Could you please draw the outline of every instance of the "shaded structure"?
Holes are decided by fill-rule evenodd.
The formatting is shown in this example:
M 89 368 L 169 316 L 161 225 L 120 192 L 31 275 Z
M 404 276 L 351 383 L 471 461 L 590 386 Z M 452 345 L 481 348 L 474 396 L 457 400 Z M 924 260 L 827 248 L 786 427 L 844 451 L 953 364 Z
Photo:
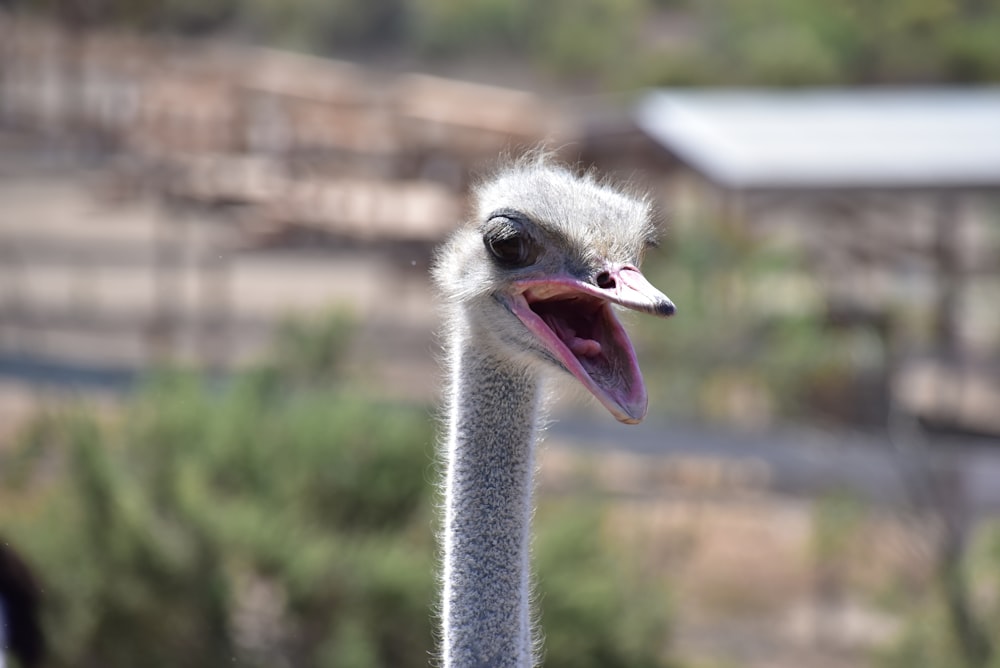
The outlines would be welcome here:
M 723 215 L 764 235 L 783 234 L 806 252 L 835 324 L 875 328 L 885 345 L 889 405 L 930 422 L 1000 434 L 995 408 L 1000 402 L 1000 323 L 988 315 L 1000 297 L 1000 239 L 996 205 L 1000 191 L 1000 88 L 887 88 L 873 89 L 654 91 L 641 98 L 634 111 L 635 123 L 677 161 L 721 195 Z
M 464 204 L 470 175 L 501 153 L 537 144 L 566 131 L 564 118 L 533 93 L 415 74 L 392 74 L 349 63 L 275 50 L 201 40 L 132 35 L 112 30 L 71 30 L 23 16 L 0 13 L 0 149 L 12 164 L 18 152 L 50 156 L 42 171 L 62 157 L 64 169 L 99 169 L 94 200 L 104 205 L 147 207 L 147 224 L 123 225 L 116 231 L 105 220 L 54 222 L 52 229 L 11 219 L 0 210 L 0 368 L 5 355 L 49 357 L 53 347 L 90 359 L 77 345 L 46 344 L 44 333 L 101 341 L 112 333 L 138 330 L 143 343 L 112 349 L 114 366 L 182 361 L 222 371 L 236 365 L 235 333 L 266 329 L 238 321 L 239 263 L 255 254 L 323 251 L 340 263 L 363 252 L 415 274 L 426 271 L 434 246 L 454 227 Z M 128 270 L 134 278 L 127 287 L 143 291 L 126 310 L 117 298 L 104 299 L 115 311 L 94 308 L 93 296 L 106 294 L 99 276 Z M 73 274 L 71 295 L 44 309 L 30 288 L 47 285 L 40 275 Z M 123 235 L 129 244 L 108 243 Z

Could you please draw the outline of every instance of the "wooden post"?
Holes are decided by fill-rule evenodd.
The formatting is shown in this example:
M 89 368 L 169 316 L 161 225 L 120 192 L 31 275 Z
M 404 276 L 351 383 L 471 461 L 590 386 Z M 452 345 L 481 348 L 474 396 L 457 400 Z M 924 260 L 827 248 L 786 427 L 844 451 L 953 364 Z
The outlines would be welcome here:
M 231 341 L 229 322 L 231 306 L 232 261 L 231 254 L 232 250 L 228 234 L 222 234 L 216 230 L 211 230 L 208 241 L 199 251 L 198 294 L 201 325 L 201 363 L 206 370 L 213 373 L 219 373 L 225 371 L 232 360 L 230 349 Z
M 171 238 L 171 226 L 167 219 L 168 215 L 175 219 L 177 212 L 171 207 L 160 207 L 157 213 L 155 227 L 153 232 L 152 297 L 153 310 L 148 326 L 147 333 L 148 363 L 154 366 L 161 365 L 175 360 L 178 311 L 177 307 L 179 291 L 177 283 L 180 266 L 178 248 L 175 241 Z
M 936 208 L 936 232 L 935 257 L 938 273 L 938 290 L 935 317 L 935 344 L 948 362 L 956 361 L 960 352 L 959 319 L 958 315 L 962 293 L 962 262 L 960 244 L 960 221 L 957 195 L 949 193 L 939 195 Z
M 934 316 L 934 348 L 939 362 L 936 393 L 940 415 L 950 420 L 957 420 L 962 413 L 964 379 L 961 366 L 961 345 L 959 316 L 963 289 L 963 272 L 960 242 L 961 223 L 957 195 L 950 193 L 941 193 L 936 208 L 936 235 L 934 251 L 937 268 L 937 300 Z

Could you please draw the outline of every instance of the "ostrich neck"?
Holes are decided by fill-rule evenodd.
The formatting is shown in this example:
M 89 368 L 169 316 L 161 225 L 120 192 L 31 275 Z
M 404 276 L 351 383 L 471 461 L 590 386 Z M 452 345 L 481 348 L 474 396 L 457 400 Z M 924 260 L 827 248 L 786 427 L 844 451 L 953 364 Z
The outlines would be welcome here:
M 482 667 L 527 667 L 533 665 L 529 602 L 529 549 L 535 438 L 539 397 L 537 380 L 508 362 L 479 352 L 458 333 L 454 341 L 445 502 L 443 623 L 444 665 L 451 668 Z

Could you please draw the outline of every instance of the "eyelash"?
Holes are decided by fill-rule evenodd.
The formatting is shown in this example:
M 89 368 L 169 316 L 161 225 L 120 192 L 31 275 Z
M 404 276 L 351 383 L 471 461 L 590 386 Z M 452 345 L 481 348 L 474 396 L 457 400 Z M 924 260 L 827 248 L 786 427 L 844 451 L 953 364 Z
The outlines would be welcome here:
M 483 237 L 483 243 L 496 262 L 508 267 L 522 267 L 533 263 L 537 258 L 538 252 L 532 239 L 524 230 L 524 223 L 518 218 L 506 215 L 496 215 L 490 218 L 491 223 L 499 218 L 504 220 L 499 227 L 485 233 Z

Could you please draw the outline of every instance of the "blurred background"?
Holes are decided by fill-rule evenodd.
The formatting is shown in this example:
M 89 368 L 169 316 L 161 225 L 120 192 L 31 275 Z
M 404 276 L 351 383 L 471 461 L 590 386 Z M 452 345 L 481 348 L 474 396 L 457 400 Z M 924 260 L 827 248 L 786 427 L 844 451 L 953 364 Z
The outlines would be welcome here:
M 0 3 L 0 537 L 35 573 L 51 666 L 425 666 L 434 650 L 438 318 L 427 275 L 434 248 L 464 215 L 467 189 L 503 155 L 546 144 L 561 160 L 651 192 L 661 212 L 662 245 L 647 256 L 645 271 L 680 307 L 673 320 L 630 323 L 650 390 L 650 417 L 639 427 L 623 427 L 582 396 L 558 400 L 540 459 L 535 555 L 547 666 L 985 667 L 1000 663 L 1000 157 L 1000 0 L 704 0 L 366 0 L 8 0 Z

